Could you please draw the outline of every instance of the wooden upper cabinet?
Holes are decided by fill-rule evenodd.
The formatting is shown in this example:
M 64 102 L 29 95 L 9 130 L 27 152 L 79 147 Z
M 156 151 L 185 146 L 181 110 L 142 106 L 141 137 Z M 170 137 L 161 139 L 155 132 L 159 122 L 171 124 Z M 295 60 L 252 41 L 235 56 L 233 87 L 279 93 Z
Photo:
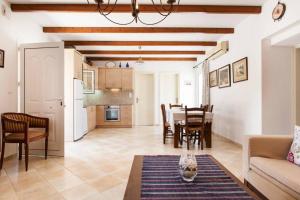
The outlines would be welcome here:
M 107 68 L 105 72 L 105 86 L 107 89 L 116 88 L 122 88 L 122 69 L 116 68 Z
M 106 83 L 105 85 L 106 79 L 106 69 L 104 68 L 98 68 L 98 88 L 99 90 L 103 90 L 106 89 Z
M 122 90 L 133 90 L 133 69 L 122 69 Z
M 130 91 L 133 90 L 133 69 L 129 69 L 111 68 L 98 68 L 98 89 L 100 90 L 111 89 L 118 88 L 116 89 L 121 89 L 126 91 Z
M 83 64 L 82 57 L 80 53 L 76 51 L 74 53 L 74 78 L 81 80 L 82 80 L 82 76 Z

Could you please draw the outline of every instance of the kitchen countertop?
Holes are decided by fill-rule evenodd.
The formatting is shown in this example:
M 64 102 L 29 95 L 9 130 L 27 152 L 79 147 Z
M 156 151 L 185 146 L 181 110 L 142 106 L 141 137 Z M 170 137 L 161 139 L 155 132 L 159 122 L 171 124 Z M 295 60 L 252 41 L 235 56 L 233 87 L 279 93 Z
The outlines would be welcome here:
M 113 105 L 117 105 L 124 106 L 129 105 L 133 106 L 133 104 L 128 104 L 124 103 L 126 104 L 104 104 L 90 105 L 84 105 L 83 107 L 85 108 L 93 106 L 100 106 Z

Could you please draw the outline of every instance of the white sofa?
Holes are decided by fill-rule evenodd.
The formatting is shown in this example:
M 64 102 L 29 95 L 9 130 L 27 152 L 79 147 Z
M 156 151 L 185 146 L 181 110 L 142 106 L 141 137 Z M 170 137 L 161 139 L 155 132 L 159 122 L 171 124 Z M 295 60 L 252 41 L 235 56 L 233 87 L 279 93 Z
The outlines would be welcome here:
M 300 167 L 287 161 L 286 158 L 292 142 L 292 136 L 247 136 L 243 145 L 243 173 L 245 182 L 248 186 L 252 186 L 270 200 L 291 200 L 300 199 Z

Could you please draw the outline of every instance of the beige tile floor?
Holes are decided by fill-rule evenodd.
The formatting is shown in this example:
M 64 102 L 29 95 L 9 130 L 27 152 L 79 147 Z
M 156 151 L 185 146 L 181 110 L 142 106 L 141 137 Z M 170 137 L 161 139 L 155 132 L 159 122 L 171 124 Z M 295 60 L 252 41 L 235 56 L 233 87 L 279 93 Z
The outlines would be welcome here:
M 170 138 L 164 146 L 162 143 L 161 127 L 136 127 L 131 129 L 97 129 L 91 132 L 83 139 L 75 143 L 66 143 L 65 157 L 51 157 L 47 160 L 37 157 L 30 157 L 29 169 L 26 173 L 24 169 L 24 160 L 18 161 L 16 156 L 5 161 L 4 168 L 1 172 L 0 179 L 0 200 L 26 199 L 33 200 L 63 199 L 70 200 L 115 200 L 122 199 L 124 194 L 132 162 L 134 155 L 176 154 L 180 154 L 187 151 L 186 148 L 173 149 L 172 142 Z M 213 138 L 213 148 L 201 151 L 197 146 L 193 147 L 190 151 L 196 154 L 211 154 L 241 180 L 242 156 L 242 152 L 241 147 L 215 135 Z

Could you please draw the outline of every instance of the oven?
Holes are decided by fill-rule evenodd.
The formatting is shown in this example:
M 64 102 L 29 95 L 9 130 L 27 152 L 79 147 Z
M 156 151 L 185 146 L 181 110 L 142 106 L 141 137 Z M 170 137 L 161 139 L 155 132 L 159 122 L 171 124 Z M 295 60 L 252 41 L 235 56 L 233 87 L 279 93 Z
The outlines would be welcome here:
M 106 112 L 104 112 L 105 114 L 104 115 L 105 121 L 120 121 L 120 106 L 118 105 L 106 105 L 104 111 Z

